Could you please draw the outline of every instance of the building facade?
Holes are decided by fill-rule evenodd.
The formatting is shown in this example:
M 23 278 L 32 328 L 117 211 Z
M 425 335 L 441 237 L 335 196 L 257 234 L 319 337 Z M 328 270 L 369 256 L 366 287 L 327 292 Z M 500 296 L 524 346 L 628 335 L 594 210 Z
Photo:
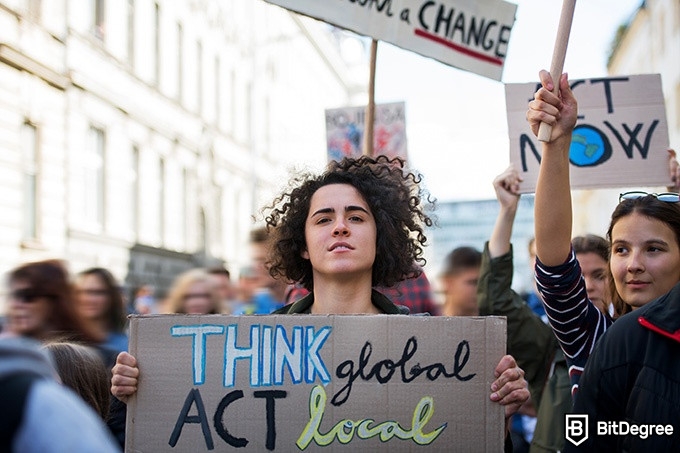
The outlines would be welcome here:
M 190 267 L 223 263 L 234 272 L 248 261 L 248 236 L 258 210 L 280 189 L 291 161 L 303 159 L 322 165 L 325 158 L 324 109 L 365 101 L 363 86 L 354 82 L 338 48 L 337 32 L 324 24 L 257 0 L 117 0 L 0 0 L 0 206 L 0 268 L 6 271 L 22 262 L 54 257 L 65 259 L 75 272 L 91 266 L 107 267 L 130 289 L 145 283 L 165 288 L 176 274 Z
M 680 0 L 644 0 L 628 22 L 620 26 L 616 37 L 612 37 L 613 41 L 612 51 L 608 64 L 608 71 L 611 76 L 653 73 L 661 74 L 662 88 L 665 102 L 670 146 L 680 153 Z M 574 191 L 574 205 L 587 208 L 575 210 L 574 229 L 575 234 L 592 233 L 604 235 L 608 227 L 610 215 L 618 201 L 619 188 L 593 191 Z M 640 188 L 652 192 L 666 189 L 658 188 Z

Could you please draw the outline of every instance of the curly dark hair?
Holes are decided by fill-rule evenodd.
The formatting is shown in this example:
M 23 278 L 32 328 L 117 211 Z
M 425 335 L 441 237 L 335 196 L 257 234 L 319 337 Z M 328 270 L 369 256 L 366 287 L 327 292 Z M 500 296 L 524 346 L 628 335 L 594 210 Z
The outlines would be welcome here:
M 270 274 L 275 278 L 282 277 L 292 282 L 297 282 L 309 290 L 313 290 L 312 263 L 300 255 L 306 250 L 305 225 L 309 212 L 312 197 L 319 188 L 332 184 L 348 184 L 356 188 L 366 201 L 375 219 L 377 229 L 376 258 L 373 267 L 372 286 L 391 286 L 406 278 L 418 276 L 426 260 L 422 257 L 426 238 L 423 225 L 432 226 L 434 220 L 425 212 L 434 208 L 434 201 L 420 185 L 422 177 L 419 173 L 405 169 L 405 162 L 399 158 L 390 158 L 381 155 L 374 158 L 364 156 L 357 158 L 345 158 L 340 161 L 332 161 L 321 175 L 306 173 L 293 178 L 288 185 L 293 188 L 277 197 L 265 210 L 270 212 L 265 218 L 270 234 L 270 256 L 268 264 Z

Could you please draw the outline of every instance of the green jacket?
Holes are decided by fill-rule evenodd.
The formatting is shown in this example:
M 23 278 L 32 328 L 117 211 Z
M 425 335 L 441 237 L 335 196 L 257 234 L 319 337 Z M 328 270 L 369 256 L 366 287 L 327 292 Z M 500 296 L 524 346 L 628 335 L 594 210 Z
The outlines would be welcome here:
M 512 249 L 506 254 L 491 260 L 487 243 L 484 249 L 477 292 L 480 315 L 490 315 L 507 316 L 507 352 L 515 358 L 519 367 L 524 370 L 530 393 L 537 411 L 537 423 L 531 447 L 531 452 L 553 452 L 561 450 L 564 445 L 564 413 L 569 412 L 572 404 L 567 366 L 562 352 L 550 326 L 536 316 L 520 295 L 511 289 L 513 274 L 513 258 Z

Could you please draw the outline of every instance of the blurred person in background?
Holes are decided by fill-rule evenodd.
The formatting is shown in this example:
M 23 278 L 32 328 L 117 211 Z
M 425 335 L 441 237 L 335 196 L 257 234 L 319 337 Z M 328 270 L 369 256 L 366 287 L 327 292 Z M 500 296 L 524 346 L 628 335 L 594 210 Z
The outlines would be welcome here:
M 183 273 L 176 277 L 171 287 L 165 302 L 165 308 L 167 312 L 172 313 L 195 314 L 216 314 L 221 313 L 221 302 L 213 280 L 206 270 L 202 269 L 192 269 Z
M 47 352 L 40 348 L 40 343 L 30 338 L 7 335 L 0 339 L 0 428 L 0 452 L 33 453 L 51 453 L 61 452 L 86 453 L 93 452 L 104 453 L 121 451 L 119 446 L 111 436 L 99 415 L 69 388 L 58 383 L 56 372 L 47 356 Z
M 477 316 L 479 312 L 477 301 L 477 286 L 480 273 L 482 254 L 475 248 L 467 246 L 454 248 L 446 257 L 443 271 L 440 278 L 445 296 L 441 314 L 445 316 Z
M 222 266 L 216 266 L 207 269 L 207 271 L 213 281 L 215 287 L 221 304 L 220 311 L 226 314 L 232 314 L 237 303 L 236 296 L 237 290 L 236 286 L 232 283 L 229 270 Z
M 97 351 L 90 347 L 76 343 L 64 342 L 49 342 L 44 347 L 49 353 L 62 383 L 73 390 L 101 416 L 102 420 L 106 421 L 109 416 L 109 408 L 111 397 L 109 389 L 110 372 L 105 366 Z
M 89 342 L 98 342 L 97 333 L 80 318 L 76 309 L 74 293 L 65 263 L 59 260 L 46 260 L 21 265 L 9 272 L 8 279 L 8 298 L 6 324 L 3 333 L 31 338 L 41 341 L 60 339 Z
M 125 332 L 126 320 L 123 297 L 118 284 L 111 272 L 103 268 L 95 267 L 80 272 L 75 281 L 77 300 L 77 311 L 82 321 L 95 331 L 99 337 L 104 338 L 100 345 L 117 353 L 128 349 L 128 338 Z
M 152 285 L 144 284 L 137 289 L 134 296 L 133 303 L 134 310 L 136 313 L 144 315 L 158 313 L 158 309 L 155 297 L 155 289 Z
M 46 260 L 21 265 L 11 271 L 8 277 L 9 293 L 6 331 L 2 334 L 29 338 L 45 343 L 51 341 L 72 341 L 92 346 L 97 350 L 106 369 L 111 369 L 115 361 L 117 351 L 102 346 L 106 340 L 106 335 L 99 331 L 91 324 L 84 321 L 79 314 L 76 292 L 70 278 L 65 262 L 58 260 Z M 120 442 L 124 441 L 125 419 L 125 408 L 116 398 L 111 398 L 108 421 L 109 428 Z
M 252 305 L 254 314 L 268 314 L 275 310 L 284 306 L 286 298 L 286 293 L 288 286 L 288 282 L 271 276 L 267 267 L 267 258 L 269 255 L 270 237 L 266 227 L 260 227 L 251 231 L 250 238 L 250 245 L 253 277 L 257 280 L 253 281 L 255 288 L 248 303 Z
M 375 289 L 391 299 L 394 303 L 408 307 L 411 314 L 423 313 L 427 313 L 431 315 L 438 315 L 440 310 L 434 301 L 433 295 L 430 283 L 422 267 L 419 275 L 402 280 L 391 287 L 376 287 Z

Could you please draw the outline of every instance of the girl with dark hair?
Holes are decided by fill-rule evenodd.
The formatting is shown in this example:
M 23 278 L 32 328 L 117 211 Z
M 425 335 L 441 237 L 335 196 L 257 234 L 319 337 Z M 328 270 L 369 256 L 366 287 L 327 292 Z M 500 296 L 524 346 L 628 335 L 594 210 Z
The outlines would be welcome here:
M 116 353 L 127 350 L 128 340 L 125 332 L 126 318 L 124 310 L 124 300 L 117 281 L 107 269 L 96 267 L 87 269 L 79 273 L 75 281 L 77 311 L 81 320 L 97 333 L 101 340 L 98 345 Z
M 375 286 L 390 286 L 406 278 L 418 275 L 425 261 L 422 255 L 426 240 L 422 225 L 432 226 L 432 220 L 425 212 L 423 200 L 426 195 L 419 185 L 421 175 L 403 170 L 403 161 L 380 156 L 376 159 L 365 157 L 334 162 L 320 175 L 302 175 L 292 181 L 293 189 L 276 199 L 266 219 L 272 238 L 269 268 L 272 276 L 298 282 L 313 293 L 297 302 L 295 308 L 288 306 L 278 311 L 285 314 L 303 306 L 311 313 L 356 313 L 398 311 L 397 307 L 370 290 Z M 369 304 L 371 297 L 379 306 Z M 335 291 L 342 287 L 341 295 Z
M 569 172 L 569 151 L 577 114 L 577 103 L 564 74 L 559 81 L 559 96 L 551 93 L 554 85 L 549 73 L 541 71 L 542 88 L 537 91 L 526 115 L 533 132 L 537 134 L 540 122 L 552 125 L 552 141 L 544 143 L 535 201 L 537 262 L 536 267 L 537 280 L 552 327 L 565 353 L 574 363 L 570 370 L 577 376 L 587 361 L 575 400 L 574 412 L 588 415 L 588 430 L 592 435 L 578 446 L 587 451 L 680 451 L 680 432 L 669 435 L 641 436 L 631 429 L 624 435 L 596 435 L 600 422 L 642 425 L 673 425 L 680 417 L 680 394 L 676 378 L 680 375 L 680 237 L 680 199 L 677 193 L 653 194 L 630 192 L 622 194 L 612 217 L 607 236 L 610 243 L 610 266 L 615 302 L 621 313 L 626 305 L 631 312 L 621 317 L 605 332 L 612 320 L 589 302 L 570 240 L 572 220 Z M 567 441 L 566 451 L 575 446 Z
M 323 174 L 299 176 L 292 181 L 293 188 L 275 200 L 266 219 L 272 238 L 269 265 L 271 275 L 299 282 L 312 292 L 298 301 L 281 309 L 277 313 L 350 314 L 403 314 L 409 312 L 371 288 L 376 285 L 389 286 L 419 272 L 425 238 L 422 226 L 433 224 L 423 205 L 424 192 L 419 186 L 421 175 L 405 170 L 403 160 L 380 156 L 374 159 L 367 157 L 332 162 Z M 505 355 L 496 368 L 498 378 L 492 385 L 491 399 L 505 406 L 506 417 L 515 412 L 529 397 L 524 374 L 511 356 Z M 114 395 L 125 398 L 135 392 L 139 373 L 134 356 L 121 352 L 113 371 L 112 388 Z

